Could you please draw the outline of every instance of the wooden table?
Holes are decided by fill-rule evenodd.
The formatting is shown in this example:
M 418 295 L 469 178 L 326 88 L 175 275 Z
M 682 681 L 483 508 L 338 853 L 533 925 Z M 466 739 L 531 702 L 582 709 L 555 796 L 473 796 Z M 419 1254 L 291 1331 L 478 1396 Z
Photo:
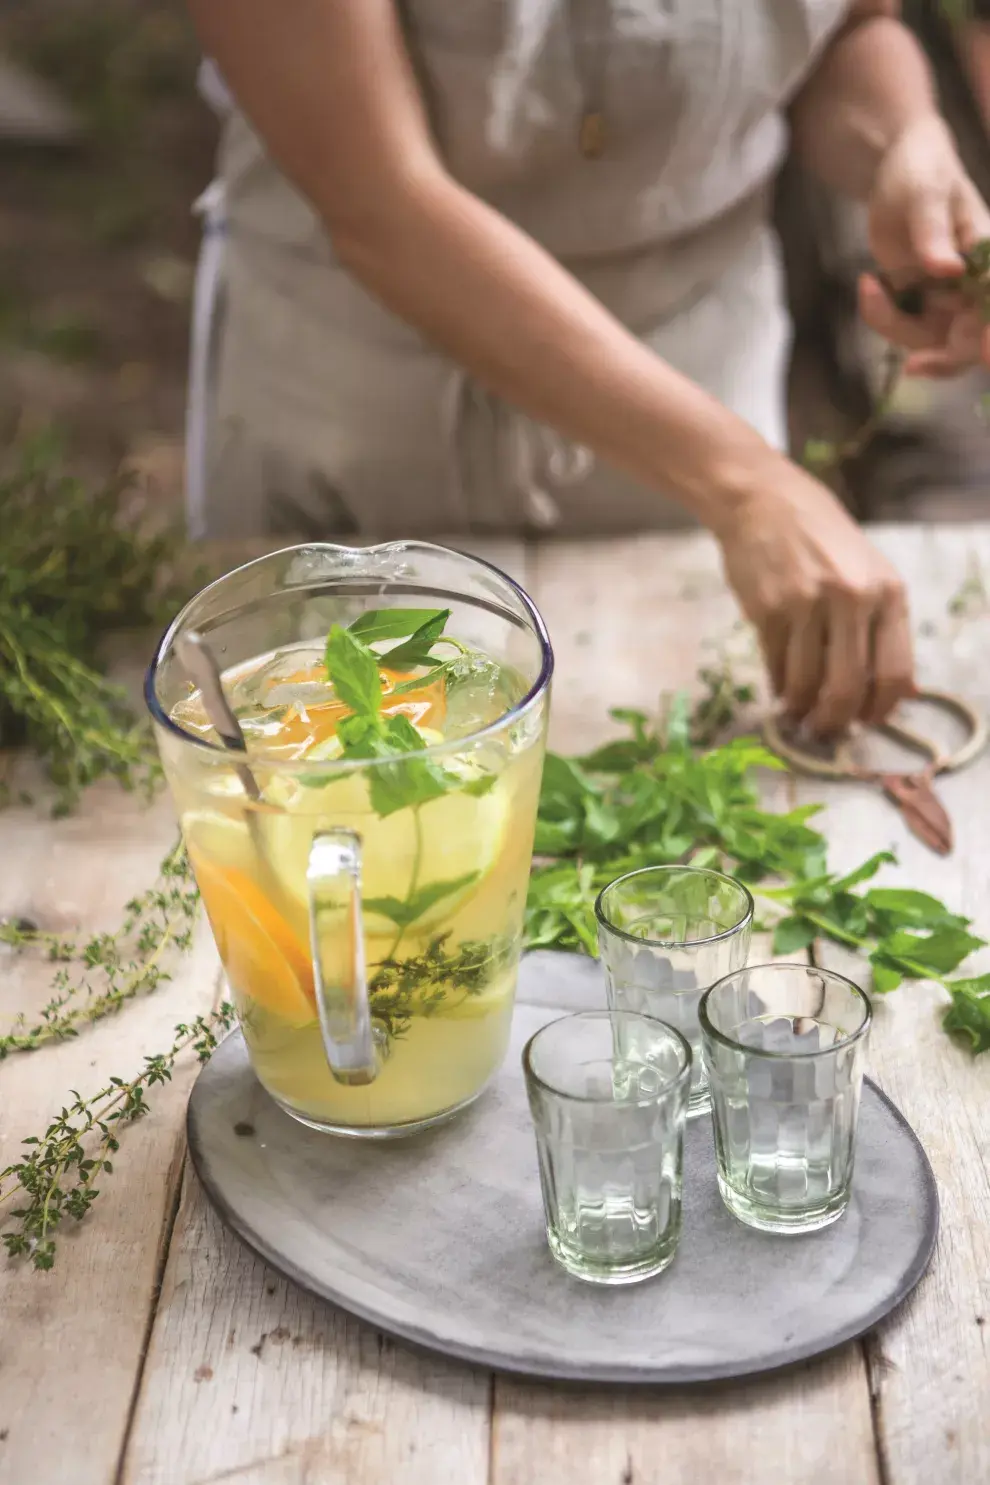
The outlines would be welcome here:
M 182 1123 L 192 1068 L 153 1099 L 153 1115 L 132 1128 L 92 1217 L 62 1240 L 56 1270 L 42 1275 L 0 1264 L 0 1483 L 6 1485 L 446 1485 L 766 1485 L 985 1485 L 990 1475 L 990 1056 L 977 1063 L 939 1029 L 940 991 L 912 985 L 878 1004 L 871 1072 L 900 1105 L 927 1146 L 941 1188 L 942 1226 L 937 1258 L 913 1299 L 880 1332 L 825 1359 L 769 1378 L 711 1389 L 641 1392 L 567 1390 L 509 1380 L 409 1351 L 301 1292 L 264 1266 L 220 1227 L 185 1160 Z M 557 747 L 578 750 L 604 734 L 611 704 L 655 706 L 661 691 L 688 685 L 735 619 L 709 539 L 693 535 L 578 545 L 491 545 L 485 552 L 521 577 L 547 618 L 558 658 L 552 730 Z M 98 787 L 75 816 L 59 823 L 22 809 L 0 815 L 0 908 L 52 927 L 113 927 L 126 897 L 150 881 L 174 828 L 164 799 L 149 811 L 112 787 Z M 173 1023 L 215 1001 L 220 979 L 211 943 L 201 934 L 196 950 L 158 993 L 72 1041 L 0 1065 L 0 1133 L 3 1164 L 75 1087 L 85 1092 L 167 1044 Z M 894 844 L 904 863 L 888 877 L 931 890 L 990 930 L 990 859 L 987 820 L 990 756 L 940 787 L 958 832 L 954 855 L 941 861 L 907 836 L 892 809 L 861 788 L 783 780 L 782 797 L 826 799 L 824 824 L 838 865 Z M 990 527 L 884 529 L 879 538 L 912 584 L 922 677 L 990 705 L 990 609 L 977 599 L 975 617 L 952 617 L 949 602 L 979 568 L 990 574 Z M 3 950 L 2 1012 L 43 1004 L 48 973 Z

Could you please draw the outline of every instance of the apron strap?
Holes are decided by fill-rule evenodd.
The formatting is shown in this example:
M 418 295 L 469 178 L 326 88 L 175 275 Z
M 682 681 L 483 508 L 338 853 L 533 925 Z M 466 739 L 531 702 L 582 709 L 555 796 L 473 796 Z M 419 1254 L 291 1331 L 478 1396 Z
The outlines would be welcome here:
M 222 276 L 226 221 L 224 185 L 215 179 L 194 204 L 193 211 L 203 219 L 203 238 L 195 275 L 186 412 L 186 512 L 188 536 L 193 540 L 201 540 L 207 534 L 207 447 L 210 416 L 211 376 Z

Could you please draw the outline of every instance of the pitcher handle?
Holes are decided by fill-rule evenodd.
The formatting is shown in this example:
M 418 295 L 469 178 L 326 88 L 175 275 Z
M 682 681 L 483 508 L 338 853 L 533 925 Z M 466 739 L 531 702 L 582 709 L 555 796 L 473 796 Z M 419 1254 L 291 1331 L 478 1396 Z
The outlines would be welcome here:
M 354 832 L 343 828 L 318 833 L 312 840 L 307 869 L 311 946 L 318 1013 L 327 1062 L 336 1080 L 348 1086 L 365 1085 L 376 1079 L 378 1063 L 366 977 L 361 894 L 361 838 Z

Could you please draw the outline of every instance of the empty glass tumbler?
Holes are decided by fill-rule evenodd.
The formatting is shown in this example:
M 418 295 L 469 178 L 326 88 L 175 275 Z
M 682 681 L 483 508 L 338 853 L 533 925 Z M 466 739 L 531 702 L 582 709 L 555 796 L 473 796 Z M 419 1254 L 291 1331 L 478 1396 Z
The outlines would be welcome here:
M 719 981 L 702 999 L 700 1010 L 703 1052 L 711 1090 L 719 1188 L 727 1209 L 749 1226 L 779 1233 L 812 1231 L 836 1221 L 848 1206 L 853 1169 L 856 1125 L 872 1007 L 865 993 L 848 978 L 803 964 L 778 963 L 746 968 Z
M 530 1039 L 523 1052 L 523 1065 L 535 1132 L 549 1248 L 559 1263 L 577 1278 L 603 1284 L 625 1284 L 659 1274 L 673 1261 L 680 1233 L 684 1125 L 692 1060 L 689 1045 L 676 1029 L 644 1015 L 603 1010 L 566 1016 L 545 1026 Z
M 746 887 L 718 871 L 687 866 L 660 866 L 631 872 L 616 879 L 600 893 L 596 906 L 600 950 L 610 1007 L 650 1015 L 678 1028 L 692 1047 L 693 1065 L 688 1118 L 707 1111 L 710 1106 L 704 1069 L 700 1053 L 699 1004 L 703 992 L 728 973 L 745 965 L 749 951 L 754 903 Z

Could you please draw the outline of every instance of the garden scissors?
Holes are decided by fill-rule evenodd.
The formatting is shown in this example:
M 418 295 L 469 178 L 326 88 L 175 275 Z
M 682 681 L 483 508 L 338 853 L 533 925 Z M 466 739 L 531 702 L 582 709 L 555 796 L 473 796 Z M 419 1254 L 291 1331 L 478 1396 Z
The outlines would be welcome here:
M 814 745 L 784 735 L 783 717 L 770 717 L 763 727 L 767 745 L 796 770 L 832 780 L 853 779 L 877 786 L 898 807 L 909 829 L 935 852 L 944 856 L 952 850 L 953 840 L 952 824 L 932 785 L 937 775 L 960 769 L 979 755 L 988 741 L 987 721 L 974 707 L 958 696 L 933 690 L 918 691 L 915 700 L 939 708 L 960 720 L 968 730 L 966 740 L 954 751 L 948 751 L 902 723 L 889 721 L 872 729 L 858 723 L 859 731 L 875 730 L 928 760 L 920 770 L 913 772 L 886 772 L 859 765 L 853 756 L 854 733 L 840 741 L 829 758 L 813 751 Z

